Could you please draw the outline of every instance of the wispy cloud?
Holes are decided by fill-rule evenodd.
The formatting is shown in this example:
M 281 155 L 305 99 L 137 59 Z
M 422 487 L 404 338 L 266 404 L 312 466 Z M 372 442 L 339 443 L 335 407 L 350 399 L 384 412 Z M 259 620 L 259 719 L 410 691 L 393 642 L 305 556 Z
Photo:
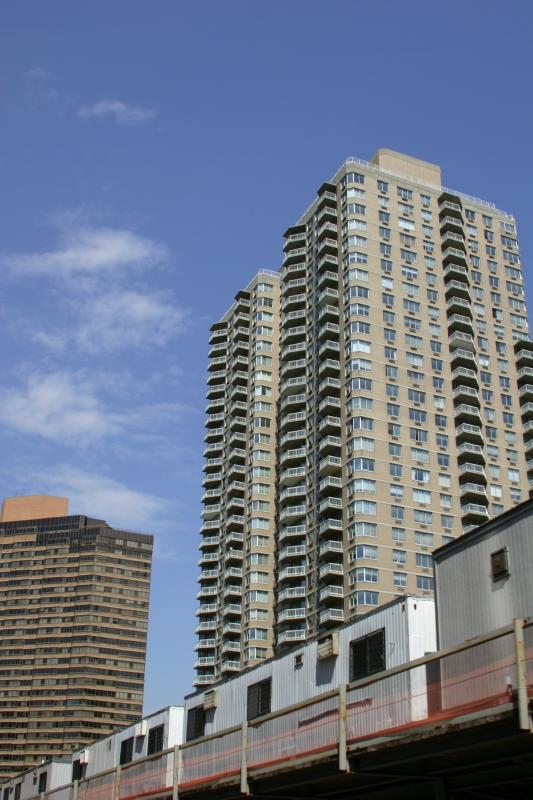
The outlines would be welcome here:
M 28 374 L 20 388 L 0 388 L 0 425 L 19 433 L 36 436 L 60 443 L 90 446 L 96 444 L 105 438 L 129 435 L 132 439 L 136 436 L 148 441 L 161 428 L 175 422 L 183 408 L 176 403 L 166 402 L 117 409 L 103 399 L 98 382 L 82 371 L 78 372 L 61 371 L 48 373 L 34 371 Z M 109 382 L 104 375 L 103 380 Z
M 159 525 L 167 525 L 167 517 L 171 516 L 172 505 L 170 501 L 157 495 L 133 489 L 118 481 L 94 471 L 87 471 L 70 464 L 47 465 L 46 470 L 30 470 L 18 475 L 17 482 L 23 491 L 39 491 L 68 497 L 70 501 L 69 509 L 71 514 L 84 514 L 104 519 L 114 526 L 135 530 L 154 531 Z
M 55 330 L 34 331 L 33 339 L 53 351 L 60 352 L 73 345 L 88 354 L 107 353 L 128 348 L 146 348 L 166 345 L 169 340 L 185 331 L 190 316 L 187 310 L 176 305 L 167 293 L 132 290 L 111 289 L 107 292 L 71 300 L 70 307 L 72 320 L 80 320 L 76 325 L 71 323 Z M 89 306 L 92 312 L 85 316 L 82 310 Z
M 155 109 L 145 108 L 140 106 L 132 105 L 116 99 L 100 100 L 92 105 L 84 105 L 79 108 L 77 114 L 78 118 L 84 120 L 110 118 L 118 125 L 127 126 L 135 126 L 146 122 L 154 118 L 156 115 Z
M 167 255 L 166 247 L 126 229 L 102 227 L 75 226 L 62 232 L 54 249 L 31 253 L 16 253 L 0 254 L 0 266 L 21 276 L 39 275 L 66 278 L 73 276 L 115 271 L 129 267 L 143 268 L 162 263 Z

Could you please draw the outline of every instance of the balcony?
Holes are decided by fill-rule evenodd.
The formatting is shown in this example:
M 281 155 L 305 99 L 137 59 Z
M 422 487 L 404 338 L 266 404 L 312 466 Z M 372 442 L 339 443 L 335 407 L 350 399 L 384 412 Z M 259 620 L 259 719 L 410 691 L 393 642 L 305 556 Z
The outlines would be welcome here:
M 305 393 L 298 393 L 289 395 L 281 402 L 280 407 L 281 412 L 288 407 L 298 405 L 305 403 L 306 399 Z
M 224 617 L 231 616 L 241 615 L 242 611 L 242 607 L 240 603 L 226 603 L 223 608 L 223 613 L 222 611 Z
M 461 511 L 463 518 L 469 518 L 469 522 L 475 520 L 480 524 L 489 518 L 489 512 L 487 506 L 473 503 L 468 503 L 461 506 Z
M 483 434 L 482 430 L 480 426 L 474 425 L 467 423 L 463 423 L 456 427 L 456 436 L 459 441 L 459 439 L 476 440 L 479 444 L 479 442 L 483 443 Z
M 202 603 L 198 608 L 195 615 L 200 616 L 206 614 L 211 614 L 216 613 L 218 609 L 218 605 L 215 603 Z
M 303 565 L 299 566 L 292 566 L 286 567 L 279 571 L 278 578 L 279 581 L 290 579 L 305 577 L 306 573 L 306 567 Z
M 452 365 L 465 365 L 468 367 L 475 367 L 476 365 L 475 355 L 472 351 L 459 348 L 451 351 L 451 361 Z
M 330 600 L 338 601 L 340 599 L 344 597 L 344 590 L 342 586 L 336 585 L 328 585 L 319 590 L 319 600 L 322 602 Z
M 326 491 L 330 489 L 342 489 L 342 481 L 340 477 L 333 476 L 329 476 L 322 479 L 319 484 L 319 492 L 321 493 Z
M 235 652 L 239 653 L 241 649 L 240 641 L 227 641 L 222 644 L 221 653 L 231 652 Z
M 337 456 L 330 456 L 322 459 L 319 463 L 319 471 L 320 475 L 335 475 L 339 473 L 341 469 L 342 463 L 341 458 Z
M 287 309 L 294 309 L 298 307 L 305 307 L 307 297 L 305 293 L 299 294 L 294 294 L 287 296 L 284 300 L 282 304 L 282 311 L 285 311 Z
M 236 672 L 240 671 L 240 661 L 232 660 L 222 660 L 220 667 L 221 672 Z
M 282 542 L 286 540 L 296 538 L 300 539 L 307 534 L 307 526 L 304 524 L 299 524 L 297 525 L 289 526 L 282 528 L 279 534 L 279 542 Z
M 290 468 L 283 471 L 280 476 L 280 480 L 283 485 L 289 485 L 294 482 L 306 476 L 306 466 L 299 466 L 301 467 Z
M 320 624 L 326 624 L 330 623 L 337 624 L 344 622 L 344 613 L 343 609 L 334 608 L 330 608 L 320 612 L 319 619 Z
M 448 228 L 441 233 L 442 246 L 444 250 L 443 254 L 443 258 L 445 258 L 445 254 L 451 250 L 460 249 L 463 253 L 463 258 L 466 252 L 465 238 L 463 234 Z
M 339 374 L 340 370 L 340 362 L 341 361 L 329 358 L 326 358 L 319 363 L 318 376 L 322 378 L 327 375 L 334 377 Z
M 517 373 L 517 378 L 519 382 L 521 379 L 533 377 L 533 366 L 524 366 L 519 369 Z
M 332 288 L 337 288 L 339 281 L 339 276 L 337 271 L 328 270 L 319 275 L 318 286 L 319 289 L 323 289 L 324 287 L 329 286 Z M 325 245 L 327 242 L 330 247 L 333 240 L 327 239 L 321 244 Z M 334 245 L 336 249 L 336 241 Z
M 445 215 L 440 217 L 440 228 L 442 233 L 445 229 L 450 229 L 456 232 L 461 233 L 463 232 L 463 227 L 462 218 L 455 216 L 449 215 Z
M 467 310 L 471 313 L 471 304 L 469 299 L 465 299 L 456 295 L 449 298 L 446 302 L 446 308 L 448 312 L 458 309 L 458 311 Z
M 281 344 L 284 345 L 288 342 L 294 339 L 300 338 L 304 338 L 306 334 L 306 325 L 301 325 L 297 326 L 288 327 L 284 328 L 281 338 Z
M 468 284 L 468 269 L 462 264 L 457 264 L 453 261 L 445 266 L 442 272 L 445 279 L 452 278 L 459 278 L 459 280 L 466 281 Z
M 285 253 L 283 264 L 283 268 L 282 272 L 284 277 L 286 273 L 284 269 L 288 266 L 297 262 L 301 262 L 305 263 L 306 255 L 306 247 L 297 247 L 297 248 L 289 250 Z
M 459 314 L 453 314 L 448 317 L 448 330 L 449 334 L 456 330 L 461 330 L 467 333 L 473 333 L 474 327 L 471 317 L 465 315 Z
M 319 571 L 319 576 L 321 579 L 325 577 L 333 575 L 338 576 L 343 576 L 344 572 L 344 568 L 342 563 L 333 562 L 329 562 L 320 566 Z
M 300 440 L 306 440 L 306 430 L 304 427 L 303 429 L 299 429 L 288 432 L 281 437 L 279 441 L 279 447 L 282 448 L 289 442 L 295 443 L 293 442 Z
M 485 458 L 482 446 L 465 442 L 457 447 L 457 453 L 458 457 L 465 455 L 478 457 L 484 464 Z
M 294 425 L 303 423 L 305 424 L 307 417 L 306 411 L 299 411 L 286 414 L 288 413 L 280 415 L 279 424 L 280 431 L 288 428 Z
M 339 343 L 333 340 L 328 339 L 319 347 L 319 356 L 322 357 L 327 353 L 332 354 L 338 354 L 340 351 L 340 347 Z
M 306 341 L 301 341 L 299 342 L 285 346 L 282 350 L 280 356 L 284 362 L 288 357 L 296 353 L 306 353 L 307 349 Z
M 306 545 L 297 545 L 293 546 L 288 546 L 279 551 L 278 557 L 279 561 L 283 561 L 292 558 L 305 556 L 307 551 Z
M 327 411 L 335 410 L 340 409 L 340 398 L 329 395 L 323 398 L 319 404 L 318 409 L 320 413 Z
M 336 436 L 328 435 L 320 440 L 318 448 L 321 454 L 328 452 L 333 453 L 337 452 L 341 446 L 341 438 Z
M 533 399 L 533 384 L 527 384 L 522 386 L 519 390 L 519 394 L 520 400 L 525 399 L 529 400 Z
M 196 650 L 205 649 L 213 649 L 216 645 L 216 638 L 203 638 L 199 639 L 194 649 Z
M 449 346 L 451 350 L 458 348 L 474 351 L 475 347 L 473 336 L 469 334 L 458 331 L 454 331 L 449 338 Z
M 336 378 L 331 377 L 327 377 L 319 384 L 318 388 L 318 392 L 321 396 L 326 394 L 327 392 L 335 390 L 340 391 L 340 380 Z
M 277 600 L 279 603 L 296 598 L 301 598 L 305 597 L 306 593 L 305 587 L 299 586 L 297 587 L 289 587 L 284 589 L 277 594 Z
M 229 622 L 225 623 L 222 629 L 222 635 L 237 634 L 241 634 L 241 627 L 240 623 Z
M 220 542 L 219 536 L 204 536 L 200 543 L 199 548 L 206 548 L 212 546 L 218 546 Z
M 306 514 L 306 508 L 307 508 L 305 504 L 299 504 L 301 505 L 290 506 L 284 509 L 280 512 L 279 517 L 280 522 L 284 522 L 293 521 Z
M 280 465 L 291 463 L 289 462 L 297 460 L 305 459 L 306 455 L 306 448 L 304 447 L 288 450 L 280 455 L 279 460 Z
M 288 621 L 296 619 L 305 619 L 307 615 L 307 611 L 305 607 L 298 608 L 292 608 L 286 609 L 282 611 L 278 614 L 277 619 L 278 623 L 282 623 Z
M 307 236 L 306 230 L 299 232 L 286 236 L 283 248 L 285 250 L 289 250 L 299 246 L 305 244 Z
M 439 199 L 439 211 L 441 215 L 444 212 L 449 213 L 454 216 L 462 218 L 462 208 L 460 204 L 450 200 L 446 199 Z
M 318 331 L 318 337 L 321 342 L 329 336 L 335 336 L 339 334 L 340 329 L 338 324 L 330 322 L 321 325 Z
M 459 261 L 461 263 L 467 264 L 467 257 L 465 251 L 455 246 L 448 246 L 443 249 L 442 253 L 442 257 L 443 263 Z M 449 241 L 451 237 L 451 234 L 447 232 L 446 239 Z
M 343 553 L 343 542 L 338 540 L 327 540 L 322 542 L 321 543 L 319 549 L 320 556 L 333 552 L 334 553 Z
M 305 640 L 306 636 L 305 629 L 296 629 L 294 630 L 289 630 L 282 633 L 278 636 L 278 645 L 292 643 L 296 641 L 301 641 Z
M 487 500 L 487 494 L 486 487 L 481 484 L 468 482 L 460 485 L 460 494 L 461 498 L 467 496 L 473 495 L 477 497 L 483 497 Z
M 228 585 L 224 590 L 223 594 L 224 598 L 232 596 L 238 597 L 242 596 L 242 585 Z
M 328 496 L 321 501 L 318 506 L 318 510 L 321 515 L 325 512 L 341 510 L 343 504 L 341 498 L 333 496 Z
M 318 297 L 318 304 L 321 305 L 329 302 L 334 303 L 338 303 L 339 297 L 339 293 L 337 289 L 331 288 L 328 287 L 321 291 Z
M 458 380 L 478 384 L 478 376 L 476 370 L 465 367 L 456 367 L 452 372 L 452 381 Z
M 282 381 L 280 389 L 280 393 L 284 394 L 296 388 L 300 387 L 304 387 L 308 384 L 308 379 L 305 374 L 300 376 L 296 377 L 289 378 Z
M 459 476 L 469 475 L 473 475 L 477 477 L 480 477 L 486 480 L 486 476 L 484 467 L 478 463 L 468 462 L 459 465 Z
M 453 390 L 453 396 L 454 400 L 459 399 L 464 399 L 471 402 L 473 399 L 479 404 L 479 395 L 478 390 L 472 387 L 461 384 Z

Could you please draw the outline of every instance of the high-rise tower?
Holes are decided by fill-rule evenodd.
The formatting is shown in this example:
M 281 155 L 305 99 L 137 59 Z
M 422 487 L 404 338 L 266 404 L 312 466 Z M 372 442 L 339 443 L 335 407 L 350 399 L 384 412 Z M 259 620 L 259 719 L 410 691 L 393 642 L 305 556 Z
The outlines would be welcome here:
M 285 236 L 284 259 L 280 274 L 279 397 L 277 415 L 274 648 L 301 641 L 406 592 L 412 594 L 433 592 L 431 550 L 526 498 L 533 471 L 533 368 L 533 345 L 529 340 L 515 219 L 486 202 L 442 186 L 440 167 L 388 150 L 380 150 L 370 162 L 349 158 L 334 177 L 320 187 L 316 200 Z
M 69 516 L 67 499 L 42 496 L 8 498 L 3 503 L 0 526 L 0 778 L 8 777 L 45 760 L 69 755 L 74 750 L 136 720 L 142 713 L 149 594 L 153 536 L 113 529 L 103 521 L 82 516 Z

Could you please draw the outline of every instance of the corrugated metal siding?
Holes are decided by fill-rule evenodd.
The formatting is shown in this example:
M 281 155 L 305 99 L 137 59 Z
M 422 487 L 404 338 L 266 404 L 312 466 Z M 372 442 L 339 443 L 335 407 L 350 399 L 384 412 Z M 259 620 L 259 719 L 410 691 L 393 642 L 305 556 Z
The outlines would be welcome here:
M 504 528 L 489 530 L 486 535 L 451 551 L 447 556 L 446 551 L 435 559 L 435 573 L 437 585 L 439 648 L 445 648 L 511 623 L 514 617 L 533 616 L 533 515 L 519 519 Z M 510 576 L 498 581 L 492 580 L 490 554 L 506 546 L 509 552 Z
M 317 644 L 316 639 L 282 657 L 270 661 L 217 686 L 217 708 L 206 712 L 205 735 L 213 733 L 242 723 L 246 716 L 247 687 L 272 676 L 272 711 L 279 710 L 330 690 L 350 681 L 349 668 L 350 641 L 385 627 L 386 668 L 390 668 L 406 662 L 435 649 L 434 602 L 429 599 L 410 598 L 397 602 L 364 617 L 338 630 L 339 636 L 339 656 L 322 661 L 317 661 Z M 188 709 L 202 704 L 204 695 L 198 694 L 185 699 L 185 724 Z M 296 667 L 295 658 L 296 654 L 303 654 L 302 663 Z

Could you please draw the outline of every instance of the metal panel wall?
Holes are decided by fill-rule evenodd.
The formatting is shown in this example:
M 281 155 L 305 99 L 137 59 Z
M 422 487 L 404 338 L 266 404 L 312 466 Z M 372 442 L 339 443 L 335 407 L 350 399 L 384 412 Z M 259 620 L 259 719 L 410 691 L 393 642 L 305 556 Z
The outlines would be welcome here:
M 436 649 L 434 603 L 432 599 L 405 597 L 336 630 L 339 634 L 339 656 L 322 661 L 317 660 L 317 640 L 311 641 L 285 655 L 267 662 L 217 686 L 217 708 L 206 712 L 205 736 L 242 723 L 246 716 L 247 686 L 272 676 L 272 696 L 271 711 L 276 711 L 333 689 L 350 680 L 349 669 L 350 641 L 385 627 L 386 668 L 392 668 Z M 203 694 L 199 693 L 185 698 L 185 725 L 188 710 L 203 704 Z M 296 664 L 295 657 L 301 654 L 302 658 Z
M 533 506 L 531 512 L 507 521 L 504 516 L 501 526 L 492 524 L 482 535 L 467 538 L 448 551 L 444 549 L 435 559 L 435 570 L 438 600 L 438 626 L 439 648 L 444 649 L 474 636 L 480 635 L 508 624 L 516 617 L 533 616 Z M 504 547 L 508 548 L 510 576 L 494 581 L 491 574 L 491 554 Z

